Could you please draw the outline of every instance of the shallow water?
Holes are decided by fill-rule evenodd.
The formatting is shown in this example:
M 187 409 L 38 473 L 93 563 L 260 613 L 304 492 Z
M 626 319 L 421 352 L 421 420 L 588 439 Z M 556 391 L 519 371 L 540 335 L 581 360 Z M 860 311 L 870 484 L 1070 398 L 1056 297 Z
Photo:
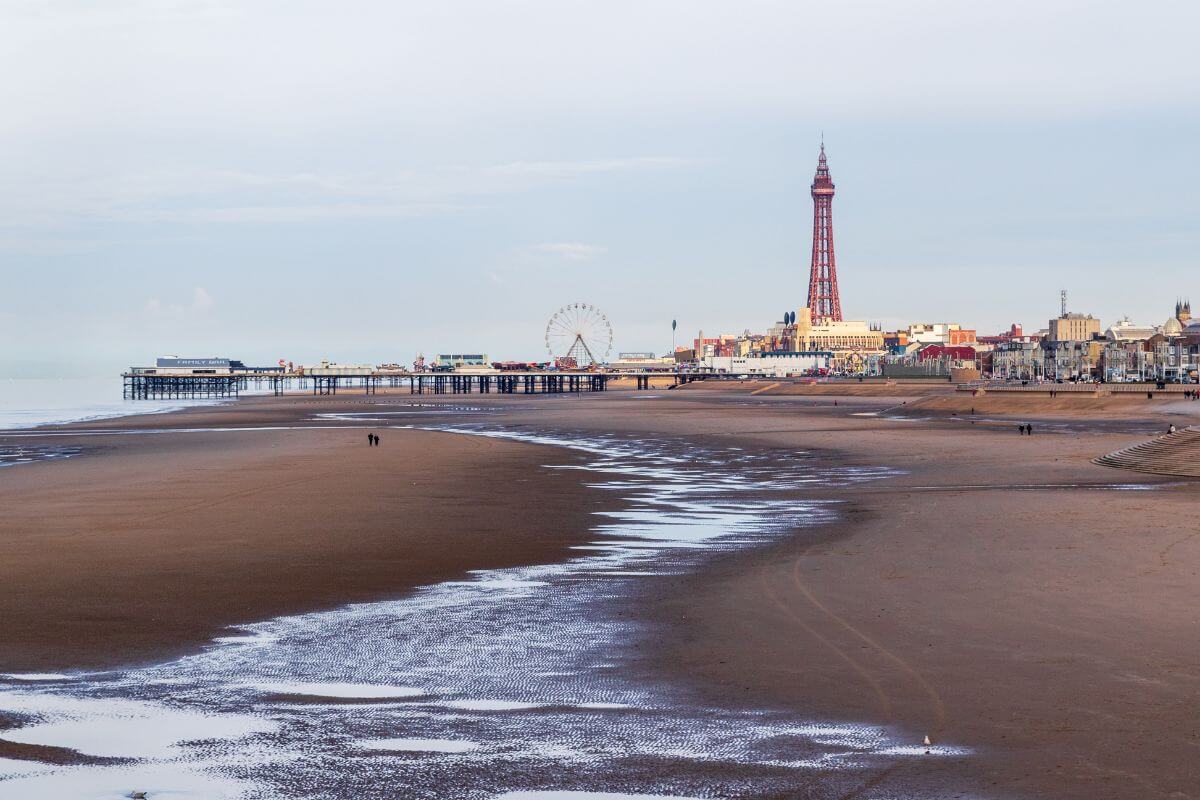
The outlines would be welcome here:
M 619 508 L 598 515 L 594 541 L 559 563 L 472 573 L 469 578 L 432 585 L 399 600 L 361 604 L 254 624 L 187 658 L 144 668 L 70 677 L 10 676 L 0 692 L 0 710 L 28 721 L 2 738 L 68 748 L 90 755 L 131 760 L 127 763 L 62 767 L 0 760 L 0 797 L 121 797 L 136 789 L 174 798 L 564 798 L 841 796 L 862 782 L 866 770 L 900 760 L 963 756 L 967 751 L 951 746 L 922 747 L 908 737 L 870 725 L 824 724 L 799 710 L 706 705 L 668 677 L 635 679 L 638 648 L 655 634 L 638 610 L 649 591 L 668 591 L 671 579 L 727 552 L 760 546 L 830 518 L 832 504 L 802 499 L 806 486 L 867 482 L 884 474 L 881 470 L 825 467 L 803 456 L 697 446 L 683 441 L 532 433 L 459 426 L 460 432 L 564 446 L 583 453 L 592 485 L 618 498 Z
M 47 424 L 94 420 L 137 414 L 161 413 L 197 405 L 212 405 L 226 401 L 214 399 L 123 400 L 122 378 L 117 376 L 105 378 L 73 378 L 49 379 L 0 378 L 0 430 L 26 428 Z
M 0 467 L 13 466 L 43 461 L 64 459 L 72 457 L 81 453 L 81 448 L 69 446 L 25 445 L 16 444 L 0 444 Z

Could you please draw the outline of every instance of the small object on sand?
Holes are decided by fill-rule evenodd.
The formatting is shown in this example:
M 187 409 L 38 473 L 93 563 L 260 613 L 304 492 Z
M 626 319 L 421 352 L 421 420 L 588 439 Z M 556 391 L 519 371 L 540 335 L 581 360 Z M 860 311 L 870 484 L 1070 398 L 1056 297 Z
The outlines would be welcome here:
M 925 735 L 923 743 L 926 747 L 931 746 L 932 743 L 930 737 L 927 735 Z
M 133 800 L 143 800 L 147 797 L 147 793 L 144 791 L 132 791 L 129 796 Z

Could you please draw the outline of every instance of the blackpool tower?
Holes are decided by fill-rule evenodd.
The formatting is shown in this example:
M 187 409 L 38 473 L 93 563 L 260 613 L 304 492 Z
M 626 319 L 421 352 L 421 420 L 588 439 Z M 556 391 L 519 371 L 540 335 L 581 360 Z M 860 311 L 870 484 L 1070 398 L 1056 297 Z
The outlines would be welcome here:
M 808 305 L 813 323 L 823 318 L 839 321 L 843 320 L 837 280 L 831 207 L 835 189 L 829 173 L 824 148 L 822 141 L 817 170 L 811 188 L 814 205 L 814 222 L 811 267 L 808 295 Z

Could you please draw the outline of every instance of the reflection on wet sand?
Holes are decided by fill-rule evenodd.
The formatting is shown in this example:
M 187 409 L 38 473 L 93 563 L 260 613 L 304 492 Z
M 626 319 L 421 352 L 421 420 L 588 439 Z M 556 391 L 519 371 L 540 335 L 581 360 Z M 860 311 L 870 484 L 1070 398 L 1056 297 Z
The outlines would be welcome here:
M 158 666 L 37 683 L 13 678 L 0 696 L 0 709 L 25 723 L 3 735 L 11 741 L 73 749 L 85 754 L 126 759 L 127 763 L 58 767 L 29 762 L 0 764 L 0 796 L 109 797 L 135 789 L 181 797 L 504 797 L 553 798 L 749 796 L 804 790 L 808 797 L 838 797 L 858 784 L 862 770 L 902 759 L 963 755 L 965 750 L 947 746 L 923 747 L 907 732 L 806 720 L 802 710 L 702 705 L 667 676 L 650 681 L 632 678 L 638 643 L 654 635 L 636 612 L 649 587 L 695 569 L 721 553 L 758 546 L 830 518 L 833 506 L 801 497 L 809 486 L 866 482 L 885 474 L 879 469 L 824 467 L 813 460 L 733 448 L 700 447 L 685 441 L 534 433 L 460 425 L 457 432 L 567 447 L 587 454 L 593 486 L 620 499 L 621 508 L 600 514 L 594 541 L 561 563 L 475 572 L 470 579 L 430 585 L 405 598 L 271 620 L 219 640 L 203 652 Z

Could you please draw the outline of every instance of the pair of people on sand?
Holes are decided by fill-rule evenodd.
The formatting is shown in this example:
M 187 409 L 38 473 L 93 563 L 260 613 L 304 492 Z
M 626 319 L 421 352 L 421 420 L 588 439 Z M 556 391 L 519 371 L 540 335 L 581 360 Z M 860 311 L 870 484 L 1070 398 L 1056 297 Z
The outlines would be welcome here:
M 1019 427 L 1019 435 L 1032 435 L 1032 424 L 1020 424 Z
M 368 438 L 369 446 L 378 446 L 380 441 L 380 437 L 373 433 L 369 433 Z

